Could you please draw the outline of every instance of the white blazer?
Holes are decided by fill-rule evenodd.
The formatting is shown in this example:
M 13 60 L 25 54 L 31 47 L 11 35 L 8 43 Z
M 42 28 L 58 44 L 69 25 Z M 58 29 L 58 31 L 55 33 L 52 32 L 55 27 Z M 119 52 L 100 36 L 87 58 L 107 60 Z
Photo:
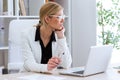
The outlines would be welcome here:
M 23 70 L 28 71 L 39 72 L 43 72 L 47 71 L 47 64 L 42 64 L 40 63 L 41 59 L 41 53 L 42 55 L 41 51 L 41 47 L 39 43 L 39 41 L 35 41 L 36 27 L 33 27 L 28 30 L 23 32 L 22 37 L 22 45 L 21 43 L 22 47 L 23 58 L 24 62 L 22 71 Z M 59 56 L 60 54 L 61 58 L 61 62 L 60 66 L 65 67 L 63 68 L 68 68 L 70 67 L 72 62 L 71 55 L 66 42 L 66 38 L 61 39 L 57 39 L 57 36 L 55 36 L 56 38 L 56 42 L 52 42 L 52 56 Z

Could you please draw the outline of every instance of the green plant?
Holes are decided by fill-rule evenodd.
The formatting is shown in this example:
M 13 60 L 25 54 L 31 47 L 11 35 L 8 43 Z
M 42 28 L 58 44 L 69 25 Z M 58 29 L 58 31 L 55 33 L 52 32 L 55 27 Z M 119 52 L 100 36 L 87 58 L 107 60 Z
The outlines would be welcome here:
M 113 46 L 114 47 L 118 49 L 120 49 L 120 43 L 119 45 L 120 39 L 120 15 L 119 17 L 120 13 L 120 5 L 119 7 L 120 0 L 111 0 L 111 7 L 107 8 L 105 8 L 105 6 L 103 4 L 105 0 L 101 1 L 103 0 L 101 0 L 97 2 L 97 22 L 98 24 L 101 28 L 101 33 L 98 37 L 100 38 L 98 39 L 101 39 L 103 45 L 108 44 L 112 44 Z M 108 3 L 107 7 L 109 5 Z

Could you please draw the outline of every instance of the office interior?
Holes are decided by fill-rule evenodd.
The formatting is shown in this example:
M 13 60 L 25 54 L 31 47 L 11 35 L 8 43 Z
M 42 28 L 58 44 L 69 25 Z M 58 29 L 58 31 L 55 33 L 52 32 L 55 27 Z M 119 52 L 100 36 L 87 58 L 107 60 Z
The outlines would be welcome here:
M 64 25 L 66 26 L 66 33 L 69 49 L 70 49 L 73 61 L 72 63 L 72 67 L 80 66 L 84 66 L 85 65 L 89 54 L 89 50 L 91 46 L 93 46 L 97 45 L 96 32 L 97 34 L 96 13 L 96 0 L 52 0 L 57 2 L 60 4 L 64 7 L 65 14 L 67 15 L 67 19 L 64 21 L 66 21 Z M 20 12 L 18 4 L 16 5 L 17 2 L 19 2 L 19 0 L 0 0 L 0 65 L 1 69 L 2 67 L 6 68 L 8 67 L 9 59 L 9 25 L 12 20 L 37 20 L 39 19 L 38 14 L 39 9 L 41 5 L 45 3 L 48 0 L 38 0 L 34 1 L 30 0 L 24 0 L 24 3 L 26 11 L 26 15 L 24 15 L 20 14 Z M 14 54 L 13 57 L 14 58 L 15 58 Z M 36 6 L 32 5 L 35 4 Z M 13 6 L 10 5 L 13 4 Z M 3 11 L 4 13 L 2 13 Z M 5 12 L 4 11 L 5 9 Z M 9 12 L 6 12 L 7 11 Z

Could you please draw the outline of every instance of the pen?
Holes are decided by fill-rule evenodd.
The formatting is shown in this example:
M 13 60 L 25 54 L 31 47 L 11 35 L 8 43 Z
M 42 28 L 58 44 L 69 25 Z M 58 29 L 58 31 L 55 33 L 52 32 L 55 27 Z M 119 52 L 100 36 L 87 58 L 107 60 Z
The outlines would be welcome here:
M 59 54 L 58 53 L 58 57 L 61 59 L 64 54 L 64 52 Z M 58 65 L 57 69 L 63 69 L 63 67 L 59 65 Z

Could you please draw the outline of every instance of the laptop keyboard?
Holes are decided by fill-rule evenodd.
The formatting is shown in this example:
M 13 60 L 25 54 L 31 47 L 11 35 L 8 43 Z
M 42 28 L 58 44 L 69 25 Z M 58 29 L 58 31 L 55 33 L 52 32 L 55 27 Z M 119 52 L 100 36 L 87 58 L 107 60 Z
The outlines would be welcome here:
M 80 71 L 72 72 L 78 74 L 83 74 L 84 72 L 84 70 Z

